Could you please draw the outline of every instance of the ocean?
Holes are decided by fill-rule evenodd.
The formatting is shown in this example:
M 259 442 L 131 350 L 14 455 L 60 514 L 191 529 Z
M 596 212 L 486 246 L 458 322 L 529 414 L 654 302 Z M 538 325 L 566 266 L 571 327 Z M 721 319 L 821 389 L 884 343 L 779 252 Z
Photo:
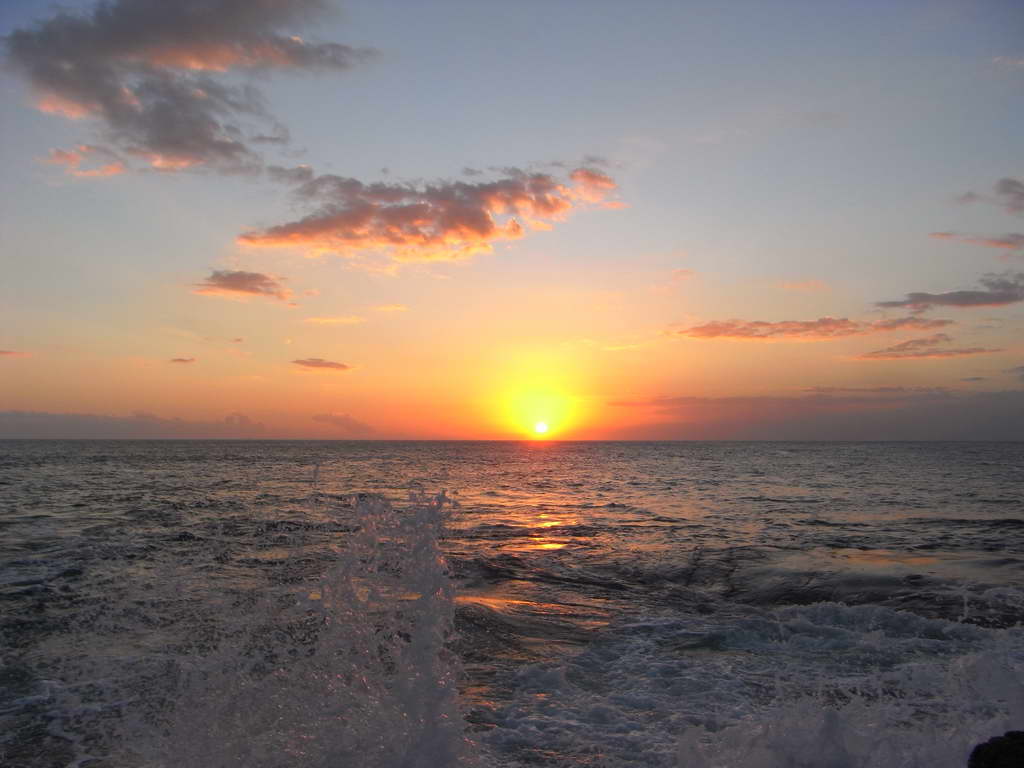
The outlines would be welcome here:
M 411 768 L 557 766 L 683 768 L 857 767 L 962 768 L 973 745 L 1024 723 L 1024 443 L 778 443 L 0 441 L 0 764 L 6 768 L 66 768 Z

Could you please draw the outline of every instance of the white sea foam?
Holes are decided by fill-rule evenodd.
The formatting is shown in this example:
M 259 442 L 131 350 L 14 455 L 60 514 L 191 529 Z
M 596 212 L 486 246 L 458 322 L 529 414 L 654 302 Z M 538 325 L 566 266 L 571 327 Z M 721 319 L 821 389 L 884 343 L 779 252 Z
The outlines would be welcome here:
M 993 630 L 872 606 L 856 607 L 827 603 L 718 619 L 649 618 L 616 626 L 571 661 L 523 668 L 516 677 L 513 700 L 495 714 L 496 727 L 482 737 L 489 748 L 517 766 L 546 751 L 564 756 L 564 765 L 667 768 L 877 768 L 963 768 L 972 746 L 1024 722 L 1024 634 L 1019 630 Z

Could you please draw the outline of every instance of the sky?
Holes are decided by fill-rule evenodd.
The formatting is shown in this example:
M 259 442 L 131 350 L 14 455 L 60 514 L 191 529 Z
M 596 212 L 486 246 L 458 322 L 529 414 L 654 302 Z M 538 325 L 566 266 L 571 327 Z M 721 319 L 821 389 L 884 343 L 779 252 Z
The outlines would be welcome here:
M 391 0 L 74 0 L 5 0 L 0 9 L 4 64 L 0 72 L 0 437 L 422 439 L 1024 439 L 1024 4 L 992 0 L 633 2 L 567 0 L 517 3 Z

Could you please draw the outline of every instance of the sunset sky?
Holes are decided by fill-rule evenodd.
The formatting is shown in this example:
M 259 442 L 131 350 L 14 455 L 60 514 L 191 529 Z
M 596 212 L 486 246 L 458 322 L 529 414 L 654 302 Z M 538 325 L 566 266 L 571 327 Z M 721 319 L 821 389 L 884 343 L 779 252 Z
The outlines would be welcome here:
M 98 9 L 93 1 L 5 0 L 0 6 L 6 65 L 0 73 L 0 254 L 0 437 L 129 437 L 683 439 L 1022 439 L 1024 420 L 1024 3 L 990 1 L 523 2 L 252 0 L 111 0 Z

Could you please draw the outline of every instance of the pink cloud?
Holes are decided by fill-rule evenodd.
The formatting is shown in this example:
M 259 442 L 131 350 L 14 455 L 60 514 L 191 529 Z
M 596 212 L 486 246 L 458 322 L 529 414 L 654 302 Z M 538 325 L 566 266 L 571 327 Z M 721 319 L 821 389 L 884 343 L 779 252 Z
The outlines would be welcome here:
M 126 171 L 126 167 L 121 159 L 113 152 L 106 148 L 83 144 L 78 146 L 73 150 L 51 149 L 47 159 L 49 163 L 63 166 L 69 175 L 82 178 L 103 178 L 122 174 Z M 109 162 L 90 168 L 81 168 L 83 162 L 96 157 L 106 158 Z
M 29 353 L 20 351 L 10 350 L 4 350 L 0 349 L 0 357 L 25 357 L 29 356 Z
M 986 236 L 966 235 L 953 232 L 932 232 L 929 236 L 936 239 L 949 240 L 986 247 L 1012 251 L 1024 251 L 1024 233 L 1010 233 L 1000 236 Z

